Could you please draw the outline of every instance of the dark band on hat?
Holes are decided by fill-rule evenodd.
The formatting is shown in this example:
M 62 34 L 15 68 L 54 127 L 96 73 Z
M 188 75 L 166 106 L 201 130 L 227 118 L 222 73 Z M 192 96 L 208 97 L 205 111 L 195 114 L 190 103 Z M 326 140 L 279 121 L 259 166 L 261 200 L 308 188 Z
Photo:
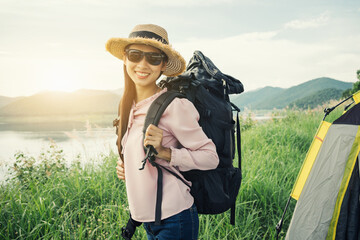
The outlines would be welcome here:
M 152 32 L 146 31 L 138 31 L 136 32 L 132 32 L 129 36 L 129 38 L 134 38 L 138 37 L 142 38 L 155 39 L 163 43 L 168 45 L 168 43 L 165 39 L 158 35 Z

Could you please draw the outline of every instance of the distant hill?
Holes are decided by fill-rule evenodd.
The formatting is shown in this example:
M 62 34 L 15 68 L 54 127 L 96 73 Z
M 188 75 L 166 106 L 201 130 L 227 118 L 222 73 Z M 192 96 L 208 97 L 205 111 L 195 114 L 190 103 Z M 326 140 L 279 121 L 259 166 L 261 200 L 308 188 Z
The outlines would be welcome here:
M 262 103 L 267 99 L 277 95 L 283 92 L 285 89 L 281 88 L 271 87 L 268 86 L 260 89 L 248 92 L 243 93 L 239 95 L 237 95 L 231 96 L 231 100 L 237 105 L 242 108 L 245 106 L 248 108 L 257 108 L 257 106 L 261 106 Z
M 81 89 L 79 90 L 78 90 L 72 93 L 74 93 L 79 95 L 90 96 L 95 96 L 106 95 L 110 92 L 105 90 L 101 90 L 85 89 Z
M 316 98 L 313 97 L 320 93 L 324 96 L 321 98 L 327 98 L 323 95 L 333 95 L 333 91 L 324 91 L 324 89 L 335 89 L 341 91 L 341 92 L 347 89 L 352 88 L 353 83 L 345 82 L 329 78 L 324 77 L 311 80 L 296 86 L 287 89 L 267 87 L 259 89 L 254 91 L 246 92 L 237 96 L 233 97 L 232 100 L 236 105 L 243 109 L 246 107 L 254 110 L 261 109 L 275 109 L 273 108 L 281 109 L 292 104 L 298 100 L 309 98 L 313 99 L 313 102 L 311 103 L 316 105 L 321 104 L 321 102 L 317 102 Z
M 10 97 L 0 96 L 0 108 L 1 108 L 11 103 L 12 102 L 16 101 L 23 98 L 24 97 Z
M 117 107 L 121 97 L 122 89 L 108 90 L 110 91 L 82 89 L 71 93 L 48 91 L 50 92 L 43 92 L 27 97 L 14 98 L 0 97 L 0 116 L 24 116 L 57 115 L 92 114 L 117 114 Z M 259 109 L 264 109 L 283 108 L 290 105 L 294 105 L 305 108 L 315 106 L 332 98 L 338 98 L 339 93 L 347 89 L 352 88 L 353 83 L 339 81 L 334 79 L 324 77 L 312 80 L 290 88 L 267 87 L 237 95 L 231 97 L 232 102 L 242 108 L 246 107 L 254 110 Z
M 28 97 L 24 97 L 18 100 L 10 102 L 10 103 L 0 108 L 0 116 L 21 116 L 56 115 L 90 114 L 95 113 L 117 113 L 117 107 L 121 97 L 120 95 L 108 91 L 94 90 L 87 90 L 83 89 L 71 93 L 59 92 L 54 92 L 50 91 L 37 94 Z
M 333 99 L 340 99 L 342 95 L 343 91 L 343 90 L 331 88 L 329 89 L 323 89 L 305 97 L 299 99 L 289 104 L 289 107 L 293 107 L 295 106 L 302 109 L 310 108 L 314 108 L 327 102 Z

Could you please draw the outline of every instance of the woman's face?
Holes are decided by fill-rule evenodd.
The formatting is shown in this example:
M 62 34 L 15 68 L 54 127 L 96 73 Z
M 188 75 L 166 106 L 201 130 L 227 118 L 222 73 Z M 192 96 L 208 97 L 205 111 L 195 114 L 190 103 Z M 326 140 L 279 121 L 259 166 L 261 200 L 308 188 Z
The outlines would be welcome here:
M 128 74 L 136 86 L 137 87 L 144 87 L 153 86 L 156 84 L 156 80 L 159 78 L 161 71 L 165 71 L 166 67 L 166 63 L 163 61 L 158 65 L 152 65 L 146 61 L 146 57 L 143 57 L 140 62 L 133 62 L 128 59 L 128 57 L 125 57 L 124 62 Z M 155 47 L 144 45 L 137 44 L 133 44 L 126 49 L 132 49 L 139 50 L 143 52 L 151 52 L 160 53 L 161 51 Z

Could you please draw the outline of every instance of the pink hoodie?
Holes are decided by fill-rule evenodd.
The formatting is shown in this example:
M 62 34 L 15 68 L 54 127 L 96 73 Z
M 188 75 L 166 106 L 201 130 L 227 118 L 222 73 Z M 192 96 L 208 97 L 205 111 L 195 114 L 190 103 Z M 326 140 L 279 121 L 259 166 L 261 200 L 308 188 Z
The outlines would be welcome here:
M 157 158 L 156 161 L 160 164 L 181 175 L 179 171 L 187 171 L 193 169 L 207 170 L 216 168 L 219 162 L 214 143 L 207 137 L 198 123 L 199 115 L 196 109 L 192 103 L 186 99 L 182 99 L 176 98 L 166 109 L 159 123 L 158 127 L 163 130 L 163 139 L 162 143 L 164 147 L 171 148 L 172 153 L 170 162 Z M 128 129 L 123 138 L 121 143 L 123 147 L 126 185 L 128 201 L 132 218 L 137 221 L 144 222 L 151 222 L 155 221 L 155 208 L 157 184 L 157 169 L 148 163 L 143 170 L 139 170 L 145 157 L 143 146 L 143 135 L 142 131 L 145 118 L 148 109 L 152 102 L 166 90 L 166 88 L 160 92 L 132 106 L 129 117 Z M 165 219 L 191 207 L 194 201 L 190 193 L 190 189 L 182 182 L 166 171 L 163 171 L 163 196 L 161 214 L 161 219 Z

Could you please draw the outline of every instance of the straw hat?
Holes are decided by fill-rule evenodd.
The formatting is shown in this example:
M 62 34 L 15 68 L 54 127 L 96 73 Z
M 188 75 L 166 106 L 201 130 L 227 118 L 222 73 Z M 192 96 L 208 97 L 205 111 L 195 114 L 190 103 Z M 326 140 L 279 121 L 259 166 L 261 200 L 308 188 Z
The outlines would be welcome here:
M 106 50 L 110 52 L 113 55 L 123 61 L 126 46 L 133 44 L 143 44 L 152 46 L 162 51 L 167 55 L 168 59 L 166 69 L 163 74 L 167 76 L 175 76 L 181 74 L 185 69 L 186 63 L 184 59 L 178 52 L 173 49 L 169 43 L 168 37 L 167 33 L 165 29 L 159 26 L 152 24 L 142 24 L 134 27 L 130 34 L 128 38 L 112 38 L 107 41 L 106 46 Z

